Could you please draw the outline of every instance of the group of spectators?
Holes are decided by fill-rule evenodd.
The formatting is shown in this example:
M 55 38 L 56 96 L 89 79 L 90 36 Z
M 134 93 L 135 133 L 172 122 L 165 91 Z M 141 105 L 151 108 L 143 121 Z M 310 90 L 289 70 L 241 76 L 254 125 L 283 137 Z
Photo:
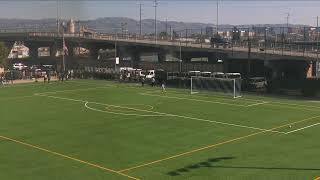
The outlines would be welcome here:
M 13 81 L 12 75 L 13 77 L 12 73 L 10 76 L 6 76 L 6 74 L 5 73 L 1 73 L 0 76 L 0 85 L 10 84 L 11 83 L 12 85 Z M 10 77 L 11 75 L 11 79 Z
M 74 78 L 74 70 L 67 70 L 69 71 L 64 71 L 57 73 L 58 80 L 63 82 L 65 80 L 69 80 Z

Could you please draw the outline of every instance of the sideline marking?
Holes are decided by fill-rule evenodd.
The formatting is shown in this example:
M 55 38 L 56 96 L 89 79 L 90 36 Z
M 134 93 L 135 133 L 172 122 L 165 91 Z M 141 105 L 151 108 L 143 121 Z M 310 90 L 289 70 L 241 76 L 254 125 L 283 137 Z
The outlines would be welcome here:
M 11 138 L 5 136 L 1 136 L 0 134 L 0 138 L 16 143 L 22 145 L 35 149 L 46 152 L 50 154 L 51 154 L 62 157 L 66 159 L 72 160 L 77 162 L 91 166 L 96 168 L 101 169 L 105 171 L 111 172 L 119 175 L 127 177 L 127 178 L 135 180 L 139 180 L 139 179 L 128 175 L 118 171 L 108 168 L 92 163 L 79 159 L 69 156 L 53 151 L 43 148 L 39 146 L 34 145 L 24 142 Z
M 296 129 L 297 130 L 290 131 L 284 134 L 291 134 L 291 133 L 299 131 L 305 129 L 319 125 L 320 125 L 320 123 L 315 123 L 317 124 L 311 124 L 313 125 L 306 126 L 302 128 Z
M 275 103 L 285 105 L 292 106 L 296 106 L 308 108 L 314 108 L 320 110 L 320 107 L 318 106 L 313 106 L 302 104 L 287 103 L 281 102 L 273 102 Z M 307 100 L 306 102 L 308 102 Z
M 249 107 L 261 105 L 269 103 L 264 101 L 260 103 L 250 104 L 252 105 L 247 105 L 247 107 Z
M 320 111 L 320 109 L 316 109 L 318 108 L 314 109 L 310 108 L 298 107 L 287 105 L 282 105 L 277 102 L 270 102 L 264 105 L 268 106 L 281 107 L 283 108 L 292 109 L 304 110 L 318 112 Z
M 140 104 L 118 104 L 118 106 L 124 107 L 133 106 L 140 107 L 138 106 L 142 107 L 146 108 L 141 110 L 149 110 L 150 111 L 154 109 L 154 107 L 150 105 Z M 107 105 L 106 109 L 111 110 L 112 110 L 109 105 L 108 107 Z
M 55 91 L 40 93 L 35 93 L 35 95 L 41 95 L 52 94 L 64 92 L 80 91 L 87 91 L 103 88 L 107 88 L 110 86 L 101 86 L 101 87 L 85 88 L 79 89 L 75 89 L 65 90 Z
M 119 115 L 132 116 L 150 117 L 162 116 L 166 116 L 164 115 L 151 115 L 137 114 L 127 113 L 117 112 L 113 112 L 107 109 L 107 111 L 101 110 L 100 110 L 89 106 L 87 105 L 93 102 L 86 102 L 85 105 L 86 108 L 91 110 L 100 112 L 105 113 L 115 114 Z M 123 108 L 127 109 L 126 107 Z M 95 104 L 97 103 L 92 103 L 94 104 Z
M 217 147 L 222 145 L 227 144 L 244 139 L 261 134 L 278 129 L 284 127 L 299 123 L 320 117 L 320 114 L 319 116 L 309 117 L 311 118 L 302 119 L 302 120 L 286 124 L 272 128 L 268 130 L 258 132 L 236 138 L 218 143 L 210 145 L 196 149 L 182 153 L 165 158 L 153 161 L 139 165 L 125 169 L 121 170 L 118 171 L 120 172 L 124 172 L 147 166 L 165 161 L 183 156 L 191 154 L 197 152 L 212 148 Z
M 28 96 L 22 96 L 14 97 L 0 98 L 0 101 L 11 100 L 21 99 L 35 97 L 32 95 Z
M 76 99 L 67 98 L 54 96 L 44 95 L 36 94 L 39 96 L 47 97 L 56 99 L 67 100 L 77 102 L 81 102 L 86 104 L 91 103 L 95 104 L 104 105 L 121 108 L 143 112 L 146 112 L 155 114 L 163 116 L 179 117 L 180 118 L 189 119 L 199 121 L 214 123 L 219 124 L 223 124 L 223 125 L 239 127 L 244 128 L 257 130 L 264 131 L 268 131 L 277 133 L 284 134 L 284 132 L 271 130 L 260 128 L 236 124 L 222 122 L 220 121 L 210 120 L 192 117 L 179 115 L 172 114 L 145 110 L 127 107 L 123 107 L 115 105 L 108 104 L 95 102 L 87 101 Z M 90 109 L 90 106 L 89 108 L 88 105 L 86 107 Z M 94 108 L 93 110 L 95 110 Z M 105 110 L 104 112 L 106 112 Z M 154 116 L 153 114 L 152 116 Z
M 235 104 L 227 103 L 215 101 L 210 101 L 197 99 L 187 98 L 180 97 L 168 96 L 164 96 L 151 94 L 145 93 L 139 93 L 140 95 L 149 96 L 159 97 L 166 98 L 176 99 L 185 100 L 193 101 L 202 102 L 210 103 L 219 104 L 232 106 L 243 107 L 247 107 L 247 105 L 243 105 Z

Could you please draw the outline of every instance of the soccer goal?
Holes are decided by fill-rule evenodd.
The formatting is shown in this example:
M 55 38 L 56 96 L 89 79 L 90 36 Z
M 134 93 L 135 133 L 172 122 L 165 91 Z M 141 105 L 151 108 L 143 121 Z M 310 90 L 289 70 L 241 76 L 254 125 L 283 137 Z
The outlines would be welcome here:
M 203 92 L 214 92 L 221 93 L 221 94 L 233 96 L 233 98 L 237 98 L 241 97 L 241 79 L 232 79 L 222 78 L 204 77 L 191 77 L 191 94 L 193 94 Z

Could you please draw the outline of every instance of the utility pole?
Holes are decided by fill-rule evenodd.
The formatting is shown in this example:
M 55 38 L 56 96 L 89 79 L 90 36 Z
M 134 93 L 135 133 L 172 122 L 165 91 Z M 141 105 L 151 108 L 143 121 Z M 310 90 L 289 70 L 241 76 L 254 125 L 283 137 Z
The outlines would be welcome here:
M 60 24 L 59 19 L 59 1 L 61 0 L 57 0 L 57 7 L 56 12 L 57 10 L 56 14 L 57 12 L 57 35 L 59 35 Z
M 62 35 L 63 45 L 62 52 L 63 50 L 62 56 L 63 60 L 62 58 L 63 66 L 63 72 L 64 74 L 66 70 L 65 65 L 65 40 L 64 35 L 65 31 L 64 33 L 65 28 L 65 24 L 63 24 L 62 27 L 63 27 L 62 30 Z
M 289 24 L 290 13 L 289 12 L 285 14 L 287 15 L 286 18 L 286 22 L 287 24 L 286 23 L 287 29 L 288 32 Z
M 166 17 L 165 30 L 166 28 L 166 35 L 168 35 L 168 22 Z
M 154 0 L 155 15 L 155 35 L 154 33 L 155 37 L 155 44 L 157 44 L 157 7 L 158 5 L 157 0 Z
M 173 40 L 172 35 L 172 26 L 170 24 L 170 40 Z
M 216 5 L 216 19 L 217 17 L 216 24 L 216 32 L 218 36 L 219 22 L 219 0 L 217 0 Z
M 139 5 L 140 9 L 140 13 L 138 14 L 140 14 L 139 25 L 139 35 L 141 39 L 142 33 L 142 5 L 141 1 Z
M 181 41 L 182 31 L 180 31 L 179 44 L 179 56 L 180 54 L 179 58 L 180 56 L 179 61 L 179 71 L 181 74 L 182 68 L 182 52 Z
M 115 59 L 115 69 L 116 71 L 116 67 L 117 63 L 116 65 L 117 61 L 116 63 L 117 59 L 117 33 L 116 31 L 115 44 L 115 55 L 114 53 Z
M 317 43 L 316 41 L 317 47 L 317 53 L 316 68 L 316 76 L 318 79 L 319 73 L 319 16 L 317 16 L 317 41 L 316 39 Z
M 202 45 L 203 41 L 202 43 L 203 37 L 203 30 L 201 26 L 201 32 L 200 39 L 201 49 L 203 47 Z

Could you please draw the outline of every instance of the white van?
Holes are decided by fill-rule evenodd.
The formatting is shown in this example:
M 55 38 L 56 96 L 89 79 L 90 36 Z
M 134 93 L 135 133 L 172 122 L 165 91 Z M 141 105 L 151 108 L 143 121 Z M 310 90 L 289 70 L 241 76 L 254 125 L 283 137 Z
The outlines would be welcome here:
M 211 72 L 201 72 L 201 76 L 204 77 L 211 77 Z
M 227 76 L 222 72 L 215 72 L 211 74 L 211 77 L 218 78 L 224 78 Z
M 241 74 L 239 73 L 226 73 L 225 76 L 226 74 L 226 78 L 231 79 L 241 79 Z
M 189 71 L 188 73 L 189 77 L 200 76 L 201 74 L 201 72 L 199 71 Z

